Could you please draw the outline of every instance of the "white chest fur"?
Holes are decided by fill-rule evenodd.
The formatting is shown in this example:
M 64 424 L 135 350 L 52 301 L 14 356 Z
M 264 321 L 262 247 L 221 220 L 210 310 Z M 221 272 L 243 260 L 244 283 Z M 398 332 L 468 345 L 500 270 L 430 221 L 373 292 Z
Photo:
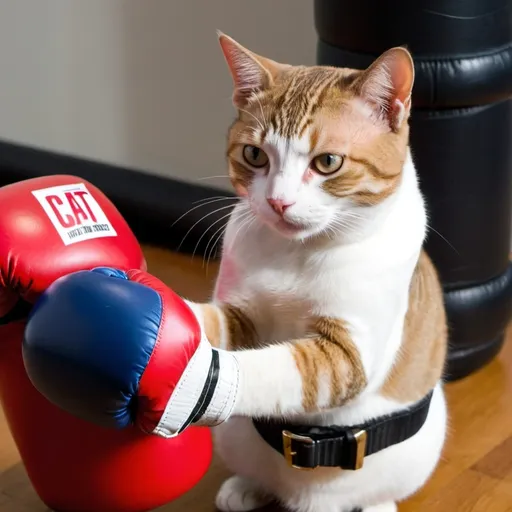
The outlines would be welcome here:
M 380 384 L 391 364 L 400 341 L 403 322 L 407 306 L 409 282 L 423 241 L 426 223 L 425 209 L 417 186 L 413 165 L 409 160 L 404 171 L 404 178 L 398 193 L 379 216 L 379 224 L 371 235 L 360 241 L 347 244 L 340 241 L 317 243 L 302 243 L 285 239 L 263 225 L 254 223 L 250 229 L 240 233 L 237 212 L 232 216 L 226 234 L 222 263 L 215 294 L 216 300 L 228 302 L 241 308 L 252 318 L 262 343 L 291 340 L 306 335 L 306 321 L 313 315 L 342 318 L 357 335 L 359 349 L 370 381 L 369 390 Z

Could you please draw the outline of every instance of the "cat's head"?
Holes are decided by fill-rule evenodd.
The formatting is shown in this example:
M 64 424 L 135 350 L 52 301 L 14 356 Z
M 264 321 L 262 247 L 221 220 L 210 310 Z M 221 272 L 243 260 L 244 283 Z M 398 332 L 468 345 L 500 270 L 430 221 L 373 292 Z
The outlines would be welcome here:
M 239 114 L 229 131 L 227 156 L 231 181 L 238 195 L 246 198 L 254 215 L 287 238 L 303 240 L 312 236 L 342 234 L 349 231 L 373 209 L 391 197 L 399 185 L 407 152 L 409 132 L 408 123 L 414 75 L 413 60 L 405 48 L 391 48 L 377 59 L 364 71 L 316 66 L 312 67 L 285 65 L 255 54 L 220 32 L 219 41 L 234 83 L 233 102 Z

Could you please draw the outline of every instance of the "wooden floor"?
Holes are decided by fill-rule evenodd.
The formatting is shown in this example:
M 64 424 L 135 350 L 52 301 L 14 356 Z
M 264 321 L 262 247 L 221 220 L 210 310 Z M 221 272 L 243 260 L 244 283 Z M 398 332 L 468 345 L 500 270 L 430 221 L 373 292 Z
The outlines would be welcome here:
M 442 462 L 431 480 L 422 491 L 400 507 L 400 512 L 499 512 L 512 511 L 512 330 L 509 331 L 508 342 L 499 357 L 485 369 L 464 380 L 446 385 L 451 419 L 450 436 Z M 216 264 L 210 264 L 208 271 L 199 259 L 192 261 L 190 257 L 173 255 L 160 249 L 146 248 L 149 270 L 181 294 L 193 300 L 207 300 L 216 274 Z M 2 415 L 0 418 L 0 512 L 42 512 L 47 510 L 34 493 L 24 471 Z M 227 474 L 218 461 L 214 461 L 209 472 L 200 484 L 188 494 L 170 505 L 160 508 L 157 512 L 211 512 L 215 510 L 213 502 L 216 491 Z

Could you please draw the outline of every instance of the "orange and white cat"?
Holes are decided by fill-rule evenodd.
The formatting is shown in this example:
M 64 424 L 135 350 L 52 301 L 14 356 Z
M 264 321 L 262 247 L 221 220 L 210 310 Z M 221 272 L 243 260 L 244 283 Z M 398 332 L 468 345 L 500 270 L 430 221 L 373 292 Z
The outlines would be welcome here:
M 211 304 L 192 304 L 211 343 L 223 351 L 235 351 L 237 388 L 230 411 L 214 429 L 217 452 L 234 475 L 221 486 L 215 505 L 222 511 L 248 511 L 275 499 L 294 512 L 348 512 L 358 507 L 367 512 L 393 512 L 397 503 L 419 490 L 435 469 L 444 446 L 447 418 L 442 378 L 447 342 L 447 329 L 441 288 L 433 264 L 422 249 L 427 227 L 427 215 L 409 145 L 409 117 L 414 74 L 413 60 L 405 48 L 389 49 L 364 71 L 315 66 L 311 67 L 284 65 L 254 54 L 227 36 L 219 33 L 220 44 L 234 82 L 233 102 L 239 114 L 229 130 L 227 155 L 231 180 L 240 199 L 232 212 L 225 235 L 220 270 Z M 363 468 L 353 471 L 331 468 L 302 471 L 290 467 L 282 456 L 261 440 L 250 418 L 283 418 L 313 425 L 354 424 L 404 409 L 434 391 L 427 419 L 417 434 L 405 441 L 366 457 Z

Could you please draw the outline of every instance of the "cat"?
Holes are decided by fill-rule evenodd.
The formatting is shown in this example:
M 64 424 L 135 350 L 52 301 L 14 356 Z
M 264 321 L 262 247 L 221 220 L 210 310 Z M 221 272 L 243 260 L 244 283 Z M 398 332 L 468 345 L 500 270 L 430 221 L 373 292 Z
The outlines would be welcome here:
M 219 31 L 219 44 L 233 80 L 233 103 L 238 113 L 228 132 L 227 157 L 231 182 L 239 199 L 230 216 L 223 241 L 220 267 L 211 303 L 194 305 L 211 344 L 222 349 L 235 350 L 244 377 L 233 417 L 212 429 L 217 454 L 234 475 L 221 485 L 215 504 L 220 511 L 249 511 L 275 500 L 293 512 L 393 512 L 399 503 L 422 488 L 435 470 L 444 448 L 447 425 L 447 410 L 442 383 L 447 346 L 447 326 L 442 290 L 436 269 L 423 247 L 429 220 L 409 144 L 409 121 L 415 69 L 411 54 L 404 47 L 390 48 L 364 70 L 282 64 L 252 52 Z M 426 422 L 413 437 L 365 458 L 361 469 L 318 468 L 309 472 L 290 467 L 283 456 L 264 442 L 255 429 L 252 418 L 282 418 L 309 425 L 352 425 L 407 408 L 434 390 Z

